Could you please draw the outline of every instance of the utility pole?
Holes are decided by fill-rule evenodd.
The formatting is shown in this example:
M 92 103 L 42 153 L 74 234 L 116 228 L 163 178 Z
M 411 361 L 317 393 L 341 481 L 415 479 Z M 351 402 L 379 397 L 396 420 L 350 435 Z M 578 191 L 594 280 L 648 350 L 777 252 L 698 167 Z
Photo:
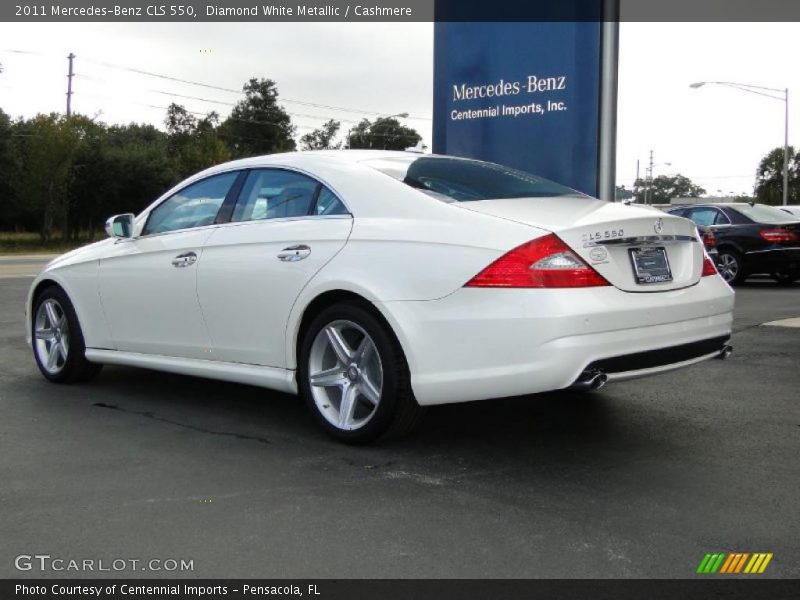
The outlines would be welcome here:
M 759 182 L 759 168 L 757 167 L 755 171 L 755 176 L 753 190 L 753 194 L 754 202 L 757 197 L 758 186 Z
M 646 170 L 645 199 L 645 204 L 649 204 L 648 198 L 650 190 L 654 164 L 654 154 L 651 148 L 649 155 L 649 165 Z
M 75 56 L 72 52 L 67 56 L 69 63 L 67 79 L 68 78 L 67 94 L 66 113 L 67 117 L 70 117 L 72 113 L 71 109 L 72 85 L 72 80 L 74 75 L 73 70 L 73 61 Z
M 789 118 L 789 91 L 787 87 L 784 91 L 785 97 L 785 115 L 784 148 L 783 182 L 782 197 L 782 203 L 785 207 L 788 203 L 788 181 L 789 159 L 789 145 L 788 140 Z

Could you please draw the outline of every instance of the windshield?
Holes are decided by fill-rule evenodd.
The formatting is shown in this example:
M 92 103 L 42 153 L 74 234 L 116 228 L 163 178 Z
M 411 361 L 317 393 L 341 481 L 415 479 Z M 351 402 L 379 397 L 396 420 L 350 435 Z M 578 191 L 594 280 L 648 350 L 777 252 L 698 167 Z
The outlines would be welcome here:
M 585 196 L 579 192 L 535 175 L 498 164 L 458 158 L 432 157 L 399 157 L 367 160 L 363 163 L 441 200 L 462 202 L 497 199 L 565 196 Z
M 775 223 L 798 222 L 798 216 L 787 213 L 775 207 L 761 204 L 743 205 L 734 207 L 737 211 L 749 218 L 753 221 L 759 223 Z

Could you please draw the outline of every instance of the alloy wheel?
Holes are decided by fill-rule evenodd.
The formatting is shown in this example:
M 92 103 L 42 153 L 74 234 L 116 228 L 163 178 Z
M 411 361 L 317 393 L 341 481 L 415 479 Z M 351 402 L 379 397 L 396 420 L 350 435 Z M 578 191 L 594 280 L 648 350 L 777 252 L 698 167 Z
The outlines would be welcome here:
M 735 279 L 739 272 L 739 264 L 736 257 L 728 253 L 724 253 L 718 256 L 719 263 L 718 268 L 720 274 L 726 282 L 730 282 Z
M 39 305 L 34 322 L 34 340 L 37 357 L 43 368 L 51 375 L 56 375 L 64 369 L 69 353 L 69 327 L 65 311 L 59 302 L 52 298 L 48 298 Z
M 356 323 L 349 320 L 337 320 L 329 323 L 318 332 L 311 346 L 308 367 L 308 377 L 313 399 L 319 411 L 329 423 L 339 429 L 349 431 L 360 429 L 375 415 L 381 398 L 383 383 L 383 367 L 374 341 L 364 329 Z

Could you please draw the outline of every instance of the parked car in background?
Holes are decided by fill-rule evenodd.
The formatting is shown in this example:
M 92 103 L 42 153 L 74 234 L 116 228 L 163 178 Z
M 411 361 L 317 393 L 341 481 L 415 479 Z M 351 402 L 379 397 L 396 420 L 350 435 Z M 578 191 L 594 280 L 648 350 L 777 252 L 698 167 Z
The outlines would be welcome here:
M 702 240 L 705 249 L 715 266 L 718 265 L 718 253 L 716 245 L 716 236 L 711 228 L 700 225 L 697 226 L 699 236 Z
M 740 283 L 755 274 L 768 274 L 781 283 L 791 283 L 800 279 L 800 216 L 794 216 L 776 207 L 760 204 L 738 203 L 721 203 L 680 206 L 667 210 L 671 214 L 684 217 L 713 232 L 718 253 L 717 266 L 723 278 L 732 285 Z
M 788 206 L 781 206 L 779 207 L 781 210 L 799 218 L 800 218 L 800 205 L 790 205 Z

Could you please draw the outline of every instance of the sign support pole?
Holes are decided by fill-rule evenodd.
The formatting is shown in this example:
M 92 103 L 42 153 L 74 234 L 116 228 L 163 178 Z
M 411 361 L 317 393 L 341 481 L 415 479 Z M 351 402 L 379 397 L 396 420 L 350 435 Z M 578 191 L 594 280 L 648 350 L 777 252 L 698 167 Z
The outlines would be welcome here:
M 598 182 L 598 198 L 608 201 L 616 201 L 616 150 L 619 36 L 619 0 L 603 0 L 603 18 L 601 38 L 600 126 L 599 137 Z

